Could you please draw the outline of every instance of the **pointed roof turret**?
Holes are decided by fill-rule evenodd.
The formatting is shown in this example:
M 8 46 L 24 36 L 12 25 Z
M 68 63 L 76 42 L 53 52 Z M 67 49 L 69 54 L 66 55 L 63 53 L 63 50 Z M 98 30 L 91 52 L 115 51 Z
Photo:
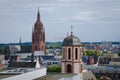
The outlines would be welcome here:
M 73 26 L 71 26 L 71 35 L 66 37 L 63 41 L 62 47 L 63 46 L 68 46 L 77 45 L 81 45 L 80 39 L 77 37 L 73 35 Z
M 20 38 L 19 45 L 21 46 L 22 45 L 21 40 L 21 35 Z
M 43 26 L 43 25 L 40 19 L 40 14 L 39 9 L 38 7 L 37 19 L 35 25 L 38 25 Z
M 40 20 L 40 16 L 39 9 L 38 7 L 37 19 L 37 21 Z

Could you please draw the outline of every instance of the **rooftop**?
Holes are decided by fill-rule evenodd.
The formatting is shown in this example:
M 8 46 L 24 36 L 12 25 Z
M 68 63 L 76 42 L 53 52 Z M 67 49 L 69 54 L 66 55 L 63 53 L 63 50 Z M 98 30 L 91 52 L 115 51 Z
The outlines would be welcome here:
M 73 77 L 75 75 L 73 74 L 67 74 L 55 73 L 48 73 L 47 75 L 36 79 L 34 80 L 59 80 L 61 78 L 66 77 L 70 78 L 68 77 Z
M 11 68 L 22 68 L 20 67 L 25 68 L 35 68 L 36 62 L 11 62 L 8 67 Z
M 6 78 L 14 76 L 25 73 L 37 70 L 38 69 L 32 68 L 16 68 L 14 69 L 0 69 L 0 79 Z
M 67 37 L 63 40 L 63 44 L 61 45 L 65 46 L 78 45 L 82 44 L 80 43 L 80 39 L 72 34 L 71 35 Z

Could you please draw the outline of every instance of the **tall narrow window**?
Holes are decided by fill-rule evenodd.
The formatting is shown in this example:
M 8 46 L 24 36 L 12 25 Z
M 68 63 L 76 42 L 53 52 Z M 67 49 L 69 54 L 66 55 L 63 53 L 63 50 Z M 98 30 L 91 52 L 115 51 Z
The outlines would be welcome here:
M 75 48 L 75 59 L 78 59 L 78 48 Z
M 42 52 L 43 50 L 43 46 L 41 46 L 42 48 Z
M 68 59 L 71 59 L 71 50 L 72 49 L 68 48 Z
M 35 47 L 35 52 L 37 49 L 37 44 Z

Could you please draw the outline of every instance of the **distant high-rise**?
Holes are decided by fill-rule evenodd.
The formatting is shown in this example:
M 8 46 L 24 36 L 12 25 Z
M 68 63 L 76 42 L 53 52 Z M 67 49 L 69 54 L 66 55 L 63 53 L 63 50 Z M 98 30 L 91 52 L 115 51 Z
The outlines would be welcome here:
M 40 19 L 40 15 L 39 10 L 38 8 L 37 18 L 36 23 L 35 21 L 34 27 L 32 31 L 32 53 L 34 53 L 34 51 L 43 51 L 45 53 L 46 50 L 45 45 L 45 30 L 43 25 Z

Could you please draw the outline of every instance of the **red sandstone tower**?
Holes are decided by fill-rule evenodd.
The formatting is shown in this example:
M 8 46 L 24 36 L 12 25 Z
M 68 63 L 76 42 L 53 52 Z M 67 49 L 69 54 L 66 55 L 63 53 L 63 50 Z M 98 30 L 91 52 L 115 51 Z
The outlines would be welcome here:
M 45 43 L 45 30 L 43 25 L 40 19 L 40 15 L 39 10 L 38 8 L 37 19 L 34 25 L 34 27 L 32 33 L 32 53 L 34 53 L 34 51 L 43 51 L 45 53 L 46 52 Z

